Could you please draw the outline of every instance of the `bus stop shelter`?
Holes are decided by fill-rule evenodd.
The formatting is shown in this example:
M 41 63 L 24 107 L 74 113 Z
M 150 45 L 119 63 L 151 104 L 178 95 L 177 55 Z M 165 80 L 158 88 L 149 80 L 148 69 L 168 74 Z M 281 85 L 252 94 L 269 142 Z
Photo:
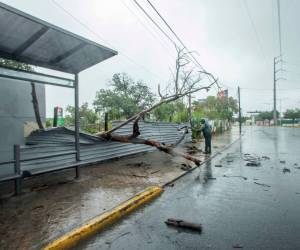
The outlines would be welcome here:
M 80 127 L 79 118 L 79 73 L 84 70 L 109 58 L 117 54 L 117 52 L 113 50 L 46 22 L 0 2 L 0 58 L 13 60 L 27 64 L 70 74 L 70 78 L 35 72 L 31 72 L 0 66 L 0 77 L 24 81 L 29 83 L 33 82 L 41 84 L 51 85 L 74 89 L 75 117 L 75 145 L 76 161 L 80 162 L 80 152 L 79 131 Z M 76 166 L 76 175 L 79 175 L 79 168 Z M 16 164 L 16 160 L 10 162 Z

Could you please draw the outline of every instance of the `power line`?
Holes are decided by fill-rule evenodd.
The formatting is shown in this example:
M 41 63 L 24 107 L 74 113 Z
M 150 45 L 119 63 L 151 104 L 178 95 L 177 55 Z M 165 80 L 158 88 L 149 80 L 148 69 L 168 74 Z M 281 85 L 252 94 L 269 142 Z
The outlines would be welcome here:
M 133 0 L 134 2 L 140 9 L 153 23 L 169 40 L 174 46 L 176 46 L 176 42 L 163 30 L 160 26 L 148 13 L 136 0 Z
M 259 46 L 260 52 L 264 59 L 264 60 L 266 64 L 266 57 L 264 53 L 263 54 L 263 49 L 261 41 L 259 37 L 259 35 L 253 20 L 249 9 L 248 7 L 247 0 L 245 0 L 243 1 L 247 14 L 247 15 L 249 19 L 255 35 L 256 37 L 257 42 Z
M 183 42 L 176 33 L 171 27 L 165 19 L 155 7 L 151 2 L 152 1 L 148 0 L 147 1 L 152 8 L 158 15 L 163 21 L 169 29 L 174 35 L 183 47 L 185 49 L 189 52 L 189 51 Z M 208 74 L 212 77 L 214 81 L 216 81 L 215 77 L 211 74 L 207 72 L 194 56 L 192 53 L 187 54 L 193 58 L 193 60 L 192 61 L 199 66 L 201 70 Z M 217 83 L 219 89 L 220 88 L 218 84 Z M 134 0 L 135 2 L 137 1 L 135 0 Z
M 279 42 L 279 50 L 280 54 L 278 55 L 282 56 L 282 46 L 281 31 L 281 20 L 280 5 L 280 0 L 277 0 L 277 8 L 278 14 L 277 12 L 278 16 L 278 26 Z
M 174 59 L 175 61 L 174 55 L 172 55 L 169 49 L 154 33 L 151 29 L 147 27 L 147 26 L 139 17 L 134 11 L 130 9 L 130 8 L 124 1 L 120 0 L 121 4 L 133 15 L 136 19 L 149 33 L 164 49 L 173 61 Z
M 111 43 L 107 41 L 103 38 L 96 32 L 84 23 L 61 5 L 55 0 L 51 0 L 57 7 L 67 14 L 74 20 L 83 27 L 91 33 L 93 34 L 101 40 L 113 48 L 116 47 L 111 44 Z M 120 56 L 121 55 L 129 61 L 137 66 L 142 68 L 157 78 L 161 80 L 163 80 L 161 77 L 154 73 L 146 67 L 137 62 L 124 53 L 120 51 L 119 52 Z

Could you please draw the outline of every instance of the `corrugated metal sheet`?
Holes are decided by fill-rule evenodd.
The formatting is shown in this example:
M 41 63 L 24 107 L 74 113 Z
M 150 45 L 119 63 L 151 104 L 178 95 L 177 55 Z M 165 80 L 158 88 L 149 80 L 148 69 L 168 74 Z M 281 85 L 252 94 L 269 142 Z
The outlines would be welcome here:
M 75 146 L 74 137 L 74 131 L 63 127 L 40 131 L 34 131 L 27 139 L 27 144 L 21 148 L 21 160 L 22 160 L 46 156 L 50 154 L 71 153 L 68 155 L 62 155 L 54 157 L 42 159 L 35 159 L 20 163 L 22 171 L 27 171 L 31 173 L 49 168 L 54 168 L 67 165 L 71 165 L 75 163 L 75 154 L 71 154 L 74 150 Z M 81 162 L 83 164 L 93 163 L 129 155 L 144 152 L 148 152 L 156 149 L 147 145 L 129 144 L 109 141 L 105 141 L 97 137 L 83 133 L 80 133 L 80 140 Z M 169 144 L 175 143 L 177 141 L 181 138 L 183 131 L 179 129 L 185 126 L 172 123 L 167 123 L 157 122 L 153 123 L 145 122 L 139 122 L 140 128 L 141 138 L 152 139 Z M 132 125 L 128 124 L 117 131 L 118 134 L 129 134 L 132 129 Z M 187 133 L 186 140 L 191 140 L 191 133 Z M 118 122 L 114 122 L 113 126 L 117 126 Z

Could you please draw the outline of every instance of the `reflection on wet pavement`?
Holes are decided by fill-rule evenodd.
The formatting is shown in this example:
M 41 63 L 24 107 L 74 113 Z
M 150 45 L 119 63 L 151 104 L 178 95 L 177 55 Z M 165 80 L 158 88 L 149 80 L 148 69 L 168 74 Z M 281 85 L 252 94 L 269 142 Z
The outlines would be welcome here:
M 249 128 L 242 140 L 217 157 L 213 159 L 204 166 L 178 180 L 173 187 L 168 187 L 162 196 L 151 204 L 108 230 L 80 245 L 77 249 L 229 249 L 240 247 L 247 249 L 300 249 L 300 216 L 299 212 L 300 202 L 300 171 L 297 167 L 300 162 L 299 147 L 300 129 L 257 127 Z M 163 222 L 168 218 L 176 218 L 202 224 L 203 228 L 202 234 L 193 234 L 188 231 L 169 229 Z M 260 162 L 260 167 L 246 166 L 247 162 L 255 160 Z M 283 171 L 284 168 L 289 168 L 290 172 Z M 223 167 L 214 167 L 221 164 Z M 112 242 L 108 246 L 106 242 Z
M 181 169 L 182 164 L 191 164 L 180 158 L 175 158 L 157 151 L 155 152 L 133 156 L 118 160 L 107 162 L 99 165 L 82 168 L 82 176 L 80 180 L 74 180 L 74 171 L 69 171 L 61 172 L 44 175 L 36 178 L 25 180 L 24 185 L 24 194 L 18 197 L 14 197 L 0 200 L 0 233 L 1 237 L 0 244 L 0 249 L 39 249 L 53 239 L 67 232 L 71 229 L 113 207 L 117 204 L 127 199 L 147 187 L 153 185 L 161 185 L 171 180 L 180 175 L 185 171 Z M 214 138 L 213 145 L 217 146 L 219 151 L 223 147 L 237 138 L 237 134 L 234 130 L 233 133 L 227 133 L 221 136 Z M 205 159 L 200 150 L 193 155 Z M 202 147 L 203 142 L 196 144 L 197 148 Z M 6 186 L 0 188 L 1 192 L 7 190 Z M 186 151 L 185 147 L 180 147 L 179 150 Z

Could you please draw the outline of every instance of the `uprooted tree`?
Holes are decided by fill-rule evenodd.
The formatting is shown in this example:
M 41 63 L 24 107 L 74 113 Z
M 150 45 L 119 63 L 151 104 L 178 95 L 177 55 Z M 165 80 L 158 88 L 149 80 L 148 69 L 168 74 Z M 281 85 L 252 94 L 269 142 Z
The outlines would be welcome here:
M 217 81 L 212 74 L 207 72 L 204 70 L 196 70 L 191 66 L 192 62 L 190 59 L 191 53 L 185 51 L 185 48 L 180 48 L 176 47 L 177 53 L 177 59 L 176 59 L 174 79 L 168 88 L 162 93 L 159 84 L 158 87 L 159 101 L 155 104 L 139 112 L 113 128 L 105 132 L 95 134 L 102 139 L 116 141 L 124 143 L 143 144 L 154 147 L 161 151 L 174 156 L 180 156 L 195 163 L 196 165 L 200 165 L 200 160 L 190 155 L 179 152 L 174 149 L 184 138 L 188 130 L 185 126 L 183 135 L 176 143 L 168 145 L 154 140 L 145 139 L 139 137 L 140 133 L 139 126 L 139 120 L 146 115 L 161 105 L 176 101 L 178 99 L 199 91 L 204 90 L 208 91 Z M 132 133 L 127 135 L 120 135 L 116 133 L 117 130 L 130 123 L 132 123 Z M 202 80 L 202 76 L 207 76 L 211 81 L 211 83 L 205 86 L 201 85 Z

